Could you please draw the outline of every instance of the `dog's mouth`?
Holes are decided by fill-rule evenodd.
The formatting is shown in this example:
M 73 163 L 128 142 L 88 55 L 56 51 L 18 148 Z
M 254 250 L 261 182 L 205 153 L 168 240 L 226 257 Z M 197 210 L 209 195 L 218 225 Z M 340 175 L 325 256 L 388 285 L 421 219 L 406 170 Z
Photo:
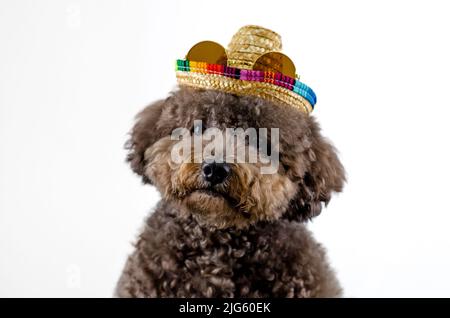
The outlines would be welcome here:
M 225 201 L 231 208 L 236 209 L 234 210 L 242 211 L 242 207 L 241 206 L 240 201 L 234 198 L 227 193 L 216 189 L 211 187 L 207 188 L 202 188 L 191 191 L 190 195 L 195 194 L 197 194 L 204 195 L 213 199 L 217 199 Z
M 216 197 L 221 197 L 225 198 L 225 196 L 224 194 L 219 192 L 212 188 L 209 188 L 205 189 L 198 189 L 192 192 L 202 193 L 205 194 L 209 196 Z
M 199 189 L 194 190 L 192 193 L 198 193 L 206 195 L 215 198 L 221 198 L 230 203 L 233 207 L 237 206 L 239 202 L 226 193 L 211 187 Z

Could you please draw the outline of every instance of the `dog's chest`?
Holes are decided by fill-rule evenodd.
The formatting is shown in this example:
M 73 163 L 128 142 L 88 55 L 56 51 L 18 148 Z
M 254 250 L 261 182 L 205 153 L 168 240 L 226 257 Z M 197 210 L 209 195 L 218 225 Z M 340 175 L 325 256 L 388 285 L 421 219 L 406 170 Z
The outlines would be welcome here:
M 224 296 L 252 296 L 257 297 L 271 294 L 279 281 L 281 276 L 286 274 L 286 266 L 289 266 L 289 253 L 283 245 L 277 238 L 274 232 L 271 236 L 266 230 L 262 236 L 257 231 L 241 232 L 234 232 L 220 231 L 218 232 L 204 232 L 196 240 L 179 250 L 182 261 L 188 279 L 195 277 L 195 285 L 206 286 L 211 286 L 215 292 L 219 292 Z

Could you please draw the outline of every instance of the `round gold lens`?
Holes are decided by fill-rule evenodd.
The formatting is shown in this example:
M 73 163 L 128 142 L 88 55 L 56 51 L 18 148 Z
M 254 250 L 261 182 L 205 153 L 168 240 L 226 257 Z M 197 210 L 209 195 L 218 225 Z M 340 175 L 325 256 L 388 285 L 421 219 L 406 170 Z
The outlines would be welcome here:
M 284 75 L 294 78 L 296 77 L 296 73 L 295 66 L 291 59 L 283 53 L 277 52 L 269 52 L 260 56 L 256 61 L 253 67 L 253 70 L 269 71 L 278 73 L 282 73 Z
M 186 60 L 187 59 L 191 61 L 205 62 L 211 64 L 220 64 L 225 65 L 227 60 L 227 56 L 224 47 L 217 43 L 212 41 L 203 41 L 194 45 L 189 51 L 186 56 Z

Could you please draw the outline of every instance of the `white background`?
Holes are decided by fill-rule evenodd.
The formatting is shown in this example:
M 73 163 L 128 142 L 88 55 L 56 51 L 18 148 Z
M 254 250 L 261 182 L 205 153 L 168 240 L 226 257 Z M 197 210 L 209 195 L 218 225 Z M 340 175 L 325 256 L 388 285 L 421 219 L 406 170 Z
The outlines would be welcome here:
M 450 296 L 450 217 L 449 198 L 450 74 L 449 8 L 446 1 L 177 1 L 89 1 L 45 0 L 35 1 L 1 0 L 0 10 L 0 296 L 111 296 L 132 242 L 147 215 L 159 198 L 154 188 L 142 185 L 126 164 L 123 146 L 135 114 L 148 103 L 164 96 L 175 87 L 174 60 L 183 56 L 193 44 L 201 40 L 211 39 L 226 45 L 235 31 L 245 24 L 259 24 L 282 34 L 285 52 L 293 59 L 303 80 L 316 91 L 319 99 L 314 114 L 322 124 L 323 131 L 339 149 L 348 174 L 348 183 L 343 194 L 332 199 L 330 206 L 309 226 L 327 249 L 348 297 Z

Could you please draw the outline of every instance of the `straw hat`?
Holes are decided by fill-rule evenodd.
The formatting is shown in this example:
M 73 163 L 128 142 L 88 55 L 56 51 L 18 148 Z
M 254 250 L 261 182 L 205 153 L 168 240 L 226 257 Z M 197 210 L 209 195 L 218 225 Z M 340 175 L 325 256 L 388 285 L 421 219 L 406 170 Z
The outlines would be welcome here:
M 294 107 L 309 114 L 313 109 L 316 102 L 316 96 L 313 90 L 299 80 L 295 70 L 295 65 L 289 57 L 280 52 L 282 48 L 281 36 L 270 30 L 257 26 L 250 25 L 240 28 L 232 38 L 227 50 L 218 43 L 211 41 L 202 41 L 193 46 L 184 59 L 177 60 L 176 69 L 178 84 L 197 88 L 218 90 L 238 95 L 252 95 L 273 101 L 277 103 Z

